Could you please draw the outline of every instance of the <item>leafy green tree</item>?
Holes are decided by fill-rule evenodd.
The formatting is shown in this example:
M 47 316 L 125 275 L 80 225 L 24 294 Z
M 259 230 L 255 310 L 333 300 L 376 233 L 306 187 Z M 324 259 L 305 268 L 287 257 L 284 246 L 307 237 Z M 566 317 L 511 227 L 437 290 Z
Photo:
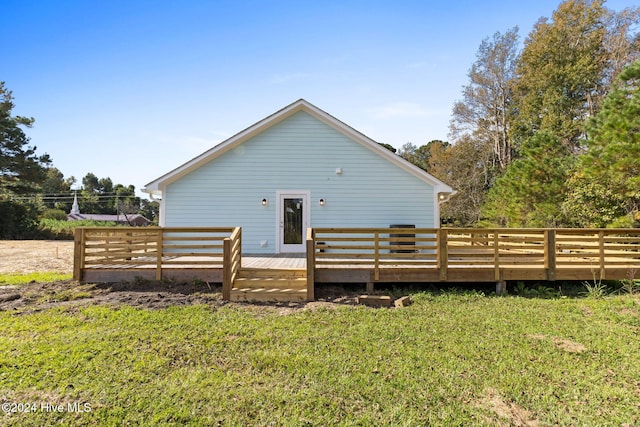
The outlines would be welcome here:
M 640 7 L 630 7 L 618 12 L 606 9 L 605 24 L 607 31 L 604 42 L 604 47 L 607 57 L 607 61 L 602 86 L 605 89 L 610 89 L 624 68 L 640 58 L 640 33 L 637 32 L 637 27 L 640 22 Z M 608 93 L 608 90 L 603 90 L 603 94 Z
M 141 199 L 135 196 L 135 188 L 133 185 L 125 186 L 121 184 L 117 184 L 114 188 L 113 192 L 116 198 L 111 199 L 110 204 L 117 213 L 128 214 L 132 214 L 139 213 L 141 206 Z
M 391 145 L 387 143 L 377 143 L 380 145 L 385 148 L 394 153 L 396 153 L 396 148 Z
M 491 178 L 491 160 L 493 153 L 491 147 L 467 135 L 453 145 L 440 141 L 434 141 L 427 147 L 429 152 L 427 170 L 437 178 L 451 185 L 457 192 L 448 202 L 442 205 L 441 214 L 443 221 L 456 226 L 471 226 L 476 224 L 480 218 L 480 212 Z
M 512 88 L 518 56 L 518 47 L 519 39 L 517 26 L 503 34 L 497 32 L 490 38 L 483 40 L 477 53 L 477 58 L 468 73 L 469 83 L 463 87 L 463 99 L 454 104 L 450 126 L 451 135 L 455 142 L 462 138 L 473 137 L 477 142 L 489 146 L 492 150 L 493 154 L 490 160 L 493 166 L 502 170 L 510 164 L 513 154 L 509 132 L 511 119 L 509 112 L 512 101 Z
M 143 216 L 157 225 L 159 222 L 159 202 L 150 200 L 142 199 L 140 204 L 140 208 L 139 213 Z
M 612 189 L 607 180 L 601 181 L 596 181 L 585 176 L 583 172 L 578 169 L 570 179 L 568 183 L 569 192 L 562 206 L 564 212 L 569 221 L 568 225 L 580 227 L 594 227 L 598 228 L 605 227 L 614 223 L 620 218 L 625 216 L 627 213 L 623 207 L 624 203 L 622 197 Z
M 554 135 L 573 152 L 578 152 L 585 135 L 585 122 L 599 110 L 601 101 L 609 89 L 612 74 L 622 66 L 631 62 L 638 52 L 639 45 L 631 30 L 639 21 L 638 8 L 630 9 L 617 13 L 605 8 L 603 0 L 565 0 L 554 12 L 551 20 L 544 18 L 540 19 L 527 39 L 517 67 L 517 77 L 514 89 L 512 140 L 520 146 L 537 132 L 544 131 Z
M 522 144 L 537 132 L 544 131 L 556 136 L 560 142 L 571 150 L 575 150 L 584 134 L 584 119 L 598 108 L 599 98 L 598 89 L 601 83 L 607 58 L 604 43 L 606 30 L 603 24 L 605 15 L 604 0 L 567 0 L 559 5 L 553 15 L 552 21 L 545 18 L 540 19 L 527 39 L 517 69 L 518 78 L 515 85 L 514 122 L 514 139 Z
M 135 186 L 131 185 L 113 184 L 112 178 L 98 178 L 94 173 L 89 173 L 82 179 L 83 185 L 79 200 L 80 210 L 82 213 L 103 214 L 129 214 L 140 213 L 141 207 L 141 199 L 135 195 Z
M 417 147 L 411 143 L 404 144 L 398 154 L 406 160 L 423 169 L 428 171 L 429 169 L 431 153 L 435 146 L 447 147 L 451 144 L 447 142 L 439 140 L 430 140 L 427 144 Z
M 71 188 L 75 182 L 75 177 L 65 178 L 60 170 L 54 167 L 50 167 L 46 169 L 46 174 L 41 186 L 41 190 L 44 195 L 43 200 L 45 207 L 51 209 L 59 209 L 69 213 L 72 203 L 72 199 L 71 198 L 72 192 Z
M 576 159 L 565 144 L 561 144 L 556 136 L 546 132 L 538 132 L 526 142 L 522 156 L 513 162 L 504 175 L 498 178 L 488 193 L 486 201 L 482 209 L 483 221 L 485 225 L 507 227 L 555 227 L 567 224 L 568 220 L 563 216 L 562 205 L 567 193 L 567 182 Z
M 79 208 L 82 213 L 88 213 L 92 214 L 103 213 L 100 204 L 100 197 L 101 191 L 98 177 L 92 173 L 88 173 L 82 179 L 82 188 L 79 199 Z
M 20 201 L 16 196 L 24 195 L 38 191 L 46 174 L 46 167 L 51 161 L 48 155 L 36 155 L 36 147 L 29 146 L 29 139 L 22 128 L 29 128 L 33 123 L 35 119 L 19 116 L 13 116 L 12 111 L 14 107 L 12 92 L 7 89 L 4 82 L 0 82 L 0 238 L 33 238 L 37 228 L 37 221 L 40 205 L 38 201 Z
M 7 200 L 0 200 L 0 239 L 29 239 L 34 238 L 37 233 L 38 223 L 38 209 L 34 204 L 24 203 L 19 201 Z
M 601 200 L 596 204 L 590 204 L 591 210 L 602 215 L 605 226 L 615 221 L 612 215 L 636 217 L 640 209 L 640 59 L 624 69 L 610 92 L 604 100 L 600 111 L 590 122 L 588 128 L 587 151 L 580 159 L 576 175 L 582 178 L 580 185 L 575 186 L 572 195 L 574 199 L 583 200 L 588 197 L 586 189 L 600 188 Z M 580 206 L 568 206 L 573 213 L 579 216 Z
M 582 178 L 572 175 L 577 156 L 584 148 L 587 122 L 600 108 L 603 98 L 609 90 L 610 75 L 622 64 L 626 63 L 638 53 L 638 45 L 630 29 L 639 22 L 637 9 L 631 9 L 618 13 L 605 9 L 603 0 L 565 0 L 554 12 L 551 19 L 541 18 L 527 38 L 516 68 L 516 76 L 513 87 L 512 117 L 510 134 L 517 158 L 491 189 L 482 212 L 487 223 L 505 226 L 563 226 L 586 222 L 593 223 L 593 215 L 576 215 L 574 209 L 586 192 L 572 192 L 572 187 L 585 182 Z M 598 203 L 589 203 L 593 209 L 597 209 Z M 606 189 L 590 186 L 593 191 Z
M 415 151 L 416 151 L 418 147 L 414 144 L 410 142 L 408 142 L 403 145 L 397 153 L 399 156 L 412 163 L 415 164 L 414 160 Z
M 12 116 L 12 111 L 14 107 L 12 92 L 5 88 L 5 82 L 0 82 L 0 195 L 33 193 L 37 191 L 46 173 L 45 168 L 51 161 L 48 155 L 36 155 L 36 147 L 28 146 L 29 140 L 22 128 L 32 126 L 34 119 L 20 116 Z

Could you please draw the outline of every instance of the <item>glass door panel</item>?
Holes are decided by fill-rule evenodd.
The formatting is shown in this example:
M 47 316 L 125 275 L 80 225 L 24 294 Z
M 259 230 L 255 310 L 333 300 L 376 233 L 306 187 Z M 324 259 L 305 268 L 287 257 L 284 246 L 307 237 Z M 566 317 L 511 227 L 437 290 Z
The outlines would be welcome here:
M 310 195 L 308 191 L 277 191 L 278 200 L 277 219 L 278 234 L 277 238 L 278 242 L 278 253 L 296 253 L 305 252 L 306 248 L 305 241 L 307 228 L 309 227 L 310 221 L 309 201 Z
M 284 227 L 283 225 L 283 241 L 285 245 L 294 244 L 302 244 L 304 231 L 303 226 L 303 215 L 304 203 L 302 198 L 285 198 L 283 200 Z

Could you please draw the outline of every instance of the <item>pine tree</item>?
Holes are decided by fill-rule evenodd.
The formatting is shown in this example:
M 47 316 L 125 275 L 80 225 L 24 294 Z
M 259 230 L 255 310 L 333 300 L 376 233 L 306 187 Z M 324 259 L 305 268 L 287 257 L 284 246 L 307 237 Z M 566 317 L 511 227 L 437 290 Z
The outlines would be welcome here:
M 48 155 L 36 155 L 36 147 L 28 147 L 29 139 L 21 127 L 30 127 L 35 119 L 18 116 L 12 116 L 12 111 L 14 107 L 12 92 L 6 89 L 4 82 L 0 82 L 0 196 L 12 194 L 22 194 L 34 192 L 45 178 L 46 172 L 45 166 L 51 162 Z
M 608 195 L 595 207 L 596 211 L 605 211 L 622 212 L 632 219 L 627 225 L 632 224 L 640 210 L 640 59 L 624 69 L 614 87 L 604 100 L 601 111 L 590 121 L 588 128 L 587 152 L 581 157 L 575 179 L 581 178 L 581 184 L 573 190 L 574 197 L 584 193 L 583 188 L 598 186 L 606 188 Z M 578 210 L 581 206 L 574 206 L 573 211 Z

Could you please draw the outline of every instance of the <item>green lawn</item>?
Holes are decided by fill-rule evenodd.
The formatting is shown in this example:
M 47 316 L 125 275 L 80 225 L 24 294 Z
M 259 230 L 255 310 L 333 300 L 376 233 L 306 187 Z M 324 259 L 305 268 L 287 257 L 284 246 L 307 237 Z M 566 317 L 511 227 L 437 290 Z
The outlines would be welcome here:
M 19 273 L 0 274 L 0 286 L 5 285 L 17 285 L 31 282 L 32 281 L 48 283 L 63 280 L 67 280 L 72 278 L 72 274 L 51 272 L 36 272 L 27 274 Z
M 289 310 L 260 306 L 185 307 L 156 310 L 96 306 L 50 310 L 19 314 L 0 312 L 0 398 L 4 411 L 14 409 L 30 410 L 26 413 L 0 414 L 0 424 L 22 426 L 61 425 L 408 425 L 638 425 L 640 421 L 640 297 L 625 295 L 602 298 L 529 299 L 518 297 L 493 297 L 454 293 L 414 293 L 414 305 L 399 309 L 375 309 L 350 306 Z

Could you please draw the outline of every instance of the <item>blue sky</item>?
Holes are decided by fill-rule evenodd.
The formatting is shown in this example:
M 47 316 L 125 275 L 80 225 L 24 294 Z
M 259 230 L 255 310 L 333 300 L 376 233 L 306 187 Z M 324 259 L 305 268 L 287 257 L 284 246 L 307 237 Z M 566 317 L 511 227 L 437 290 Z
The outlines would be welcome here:
M 89 172 L 140 189 L 147 183 L 301 97 L 376 140 L 399 148 L 408 141 L 419 146 L 433 139 L 447 140 L 450 111 L 468 80 L 467 75 L 482 39 L 518 25 L 523 41 L 541 16 L 550 17 L 560 2 L 547 0 L 429 1 L 213 1 L 57 0 L 45 1 L 3 0 L 0 8 L 3 20 L 0 33 L 5 52 L 0 78 L 15 95 L 15 114 L 35 117 L 35 126 L 26 132 L 40 153 L 50 153 L 55 167 L 79 180 Z M 617 11 L 636 4 L 629 0 L 609 0 L 606 6 Z

